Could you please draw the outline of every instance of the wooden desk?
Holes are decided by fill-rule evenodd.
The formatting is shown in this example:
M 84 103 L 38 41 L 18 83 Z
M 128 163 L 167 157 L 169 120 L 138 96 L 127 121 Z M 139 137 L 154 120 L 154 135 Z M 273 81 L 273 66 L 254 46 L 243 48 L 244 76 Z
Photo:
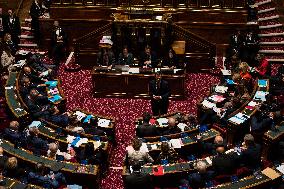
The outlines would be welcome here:
M 14 188 L 19 187 L 23 185 L 20 181 L 17 180 L 12 178 L 4 177 L 4 179 L 3 179 L 5 183 L 5 185 L 4 186 L 8 188 Z M 36 185 L 31 184 L 27 184 L 26 188 L 24 189 L 42 189 L 44 188 Z
M 95 66 L 92 72 L 93 85 L 93 89 L 94 97 L 113 97 L 136 98 L 143 98 L 150 99 L 149 90 L 149 81 L 154 79 L 154 73 L 144 74 L 127 74 L 107 72 L 105 73 L 97 72 L 96 68 Z M 164 80 L 168 81 L 171 90 L 171 94 L 170 99 L 185 99 L 185 74 L 181 75 L 164 75 L 163 78 Z
M 10 72 L 8 79 L 5 86 L 5 95 L 6 101 L 10 110 L 16 118 L 23 118 L 28 116 L 28 113 L 25 109 L 24 105 L 20 102 L 18 94 L 16 87 L 16 83 L 18 74 L 18 72 Z
M 22 160 L 30 166 L 36 167 L 34 166 L 38 163 L 42 163 L 44 166 L 49 168 L 56 163 L 57 163 L 64 166 L 61 170 L 61 171 L 66 174 L 66 178 L 71 181 L 76 183 L 79 184 L 85 185 L 89 183 L 88 181 L 92 180 L 95 182 L 91 184 L 91 188 L 95 188 L 95 186 L 98 186 L 99 172 L 99 167 L 95 165 L 82 165 L 77 163 L 65 162 L 57 162 L 56 160 L 49 158 L 41 156 L 38 156 L 34 155 L 30 152 L 21 148 L 14 148 L 13 144 L 5 140 L 1 140 L 1 142 L 0 146 L 3 148 L 4 152 L 12 156 L 14 156 Z M 80 170 L 84 169 L 84 168 L 89 171 L 81 172 Z
M 277 126 L 276 127 L 277 131 L 272 131 L 270 130 L 265 133 L 263 137 L 263 154 L 262 154 L 264 159 L 267 159 L 268 157 L 269 152 L 273 144 L 274 144 L 278 142 L 284 138 L 284 121 L 283 121 Z

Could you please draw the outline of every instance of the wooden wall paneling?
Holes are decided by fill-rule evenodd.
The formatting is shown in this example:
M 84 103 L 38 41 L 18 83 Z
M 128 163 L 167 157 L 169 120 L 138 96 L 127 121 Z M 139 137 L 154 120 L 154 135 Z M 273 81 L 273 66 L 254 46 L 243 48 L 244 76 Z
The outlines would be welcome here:
M 193 7 L 194 8 L 200 6 L 198 4 L 198 0 L 188 0 L 188 7 Z
M 233 0 L 224 0 L 223 8 L 233 8 Z

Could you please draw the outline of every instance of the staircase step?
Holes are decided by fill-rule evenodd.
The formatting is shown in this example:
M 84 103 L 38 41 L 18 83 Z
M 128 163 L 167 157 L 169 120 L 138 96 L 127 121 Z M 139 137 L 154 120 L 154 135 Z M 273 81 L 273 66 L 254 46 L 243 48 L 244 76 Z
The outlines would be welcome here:
M 278 19 L 279 17 L 279 15 L 275 15 L 273 16 L 261 18 L 258 19 L 259 23 L 261 21 L 265 21 L 269 20 Z
M 33 20 L 31 18 L 27 18 L 26 17 L 25 22 L 31 22 Z
M 37 47 L 38 45 L 34 43 L 29 43 L 25 44 L 21 43 L 17 46 L 22 47 Z
M 284 43 L 284 41 L 279 41 L 281 42 L 261 42 L 258 44 L 263 45 L 283 45 Z
M 270 54 L 283 54 L 284 52 L 284 50 L 259 50 L 259 53 Z
M 260 11 L 259 9 L 258 14 L 265 13 L 272 11 L 275 11 L 276 8 L 269 8 L 261 10 Z
M 262 34 L 258 34 L 259 37 L 268 37 L 279 36 L 283 36 L 284 35 L 284 31 L 283 33 L 272 33 Z
M 31 31 L 33 29 L 30 27 L 24 27 L 26 26 L 20 28 L 23 30 L 26 30 Z
M 269 3 L 273 2 L 271 1 L 273 0 L 263 0 L 265 1 L 261 1 L 254 4 L 254 5 L 258 6 L 263 5 Z
M 266 59 L 270 62 L 284 62 L 284 59 L 278 58 L 280 59 L 274 58 L 276 59 Z
M 272 28 L 281 27 L 284 25 L 280 24 L 272 24 L 274 25 L 269 25 L 259 26 L 259 29 L 265 29 Z
M 22 39 L 33 39 L 35 37 L 31 35 L 20 35 L 19 37 Z

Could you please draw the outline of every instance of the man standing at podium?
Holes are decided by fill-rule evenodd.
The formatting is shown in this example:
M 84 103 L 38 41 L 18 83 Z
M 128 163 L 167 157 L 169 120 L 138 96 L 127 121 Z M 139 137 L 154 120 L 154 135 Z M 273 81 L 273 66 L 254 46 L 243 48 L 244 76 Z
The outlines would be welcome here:
M 163 81 L 161 72 L 157 72 L 155 75 L 155 79 L 149 82 L 149 90 L 151 98 L 151 103 L 153 115 L 156 116 L 162 115 L 167 113 L 169 104 L 170 89 L 167 81 L 164 80 Z

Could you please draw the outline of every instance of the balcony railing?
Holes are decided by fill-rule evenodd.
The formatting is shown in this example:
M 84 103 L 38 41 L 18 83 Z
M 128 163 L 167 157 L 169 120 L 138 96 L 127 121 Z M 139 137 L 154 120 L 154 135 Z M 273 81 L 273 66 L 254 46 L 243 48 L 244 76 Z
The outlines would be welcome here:
M 122 7 L 129 6 L 133 7 L 138 6 L 161 7 L 184 8 L 224 8 L 224 9 L 228 8 L 232 9 L 233 8 L 245 8 L 247 0 L 53 0 L 53 5 L 60 5 L 60 6 L 64 5 L 71 6 L 75 5 L 84 6 L 104 6 L 113 7 Z

